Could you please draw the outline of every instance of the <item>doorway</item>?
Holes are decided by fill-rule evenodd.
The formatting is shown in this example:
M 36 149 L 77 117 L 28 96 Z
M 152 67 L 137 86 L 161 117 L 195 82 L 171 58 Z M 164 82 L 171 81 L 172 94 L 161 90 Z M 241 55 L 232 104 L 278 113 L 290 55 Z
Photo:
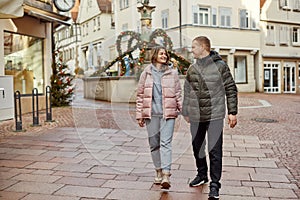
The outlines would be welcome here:
M 283 79 L 284 83 L 283 87 L 284 93 L 295 93 L 296 91 L 296 86 L 295 88 L 296 80 L 296 67 L 295 63 L 284 63 L 283 72 Z

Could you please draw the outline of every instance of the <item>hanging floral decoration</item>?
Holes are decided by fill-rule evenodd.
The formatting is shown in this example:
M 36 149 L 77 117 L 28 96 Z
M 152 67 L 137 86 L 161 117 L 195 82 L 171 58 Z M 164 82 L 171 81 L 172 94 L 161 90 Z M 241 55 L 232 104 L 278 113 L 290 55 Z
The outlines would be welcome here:
M 139 47 L 142 42 L 140 35 L 140 33 L 138 33 L 131 31 L 124 31 L 126 32 L 121 32 L 121 33 L 118 37 L 116 43 L 116 45 L 119 56 L 125 53 L 131 52 L 135 50 Z M 122 51 L 121 46 L 122 38 L 127 37 L 125 36 L 129 36 L 130 37 L 128 41 L 127 48 L 128 49 L 124 52 Z M 132 46 L 132 44 L 135 39 L 136 41 L 135 45 Z
M 173 44 L 170 38 L 167 34 L 163 29 L 155 29 L 157 30 L 153 31 L 149 38 L 150 44 L 151 47 L 156 46 L 157 46 L 157 44 L 155 40 L 158 37 L 162 37 L 163 39 L 163 46 L 167 48 L 168 50 L 172 50 L 173 48 Z M 158 45 L 160 45 L 159 43 Z
M 130 63 L 129 62 L 130 68 L 130 75 L 135 71 L 137 79 L 139 79 L 139 76 L 142 72 L 146 57 L 146 52 L 155 46 L 162 45 L 167 48 L 171 58 L 175 58 L 173 60 L 176 65 L 178 69 L 180 74 L 185 74 L 188 68 L 191 63 L 187 60 L 181 56 L 176 54 L 173 50 L 173 44 L 171 39 L 163 29 L 157 29 L 150 35 L 149 42 L 141 40 L 141 34 L 133 31 L 127 31 L 121 32 L 116 41 L 116 48 L 119 56 L 110 62 L 100 70 L 95 72 L 92 76 L 99 76 L 102 72 L 107 70 L 116 63 L 119 62 L 120 66 L 120 75 L 122 76 L 126 74 L 126 68 L 125 63 L 125 59 L 129 59 Z M 127 50 L 122 50 L 121 44 L 124 37 L 130 37 L 127 41 Z M 132 52 L 136 50 L 136 48 L 140 50 L 138 59 L 133 59 Z M 157 44 L 157 38 L 162 37 L 162 44 Z

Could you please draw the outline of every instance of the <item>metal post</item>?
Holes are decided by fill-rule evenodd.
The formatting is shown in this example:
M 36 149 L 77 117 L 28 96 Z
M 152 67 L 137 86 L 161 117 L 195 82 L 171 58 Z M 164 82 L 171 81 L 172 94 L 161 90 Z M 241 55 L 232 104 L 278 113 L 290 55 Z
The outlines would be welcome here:
M 15 115 L 15 119 L 16 131 L 22 131 L 22 119 L 21 102 L 21 96 L 19 91 L 16 91 L 14 94 L 14 101 Z
M 179 0 L 179 34 L 180 40 L 179 38 L 180 42 L 180 52 L 182 48 L 182 13 L 181 0 Z
M 53 122 L 52 117 L 52 112 L 51 97 L 51 88 L 52 87 L 48 86 L 46 88 L 46 122 Z
M 36 88 L 35 87 L 32 91 L 32 105 L 33 121 L 33 126 L 39 126 L 39 117 L 38 102 L 38 89 Z M 36 98 L 36 104 L 35 106 L 35 102 L 34 98 Z

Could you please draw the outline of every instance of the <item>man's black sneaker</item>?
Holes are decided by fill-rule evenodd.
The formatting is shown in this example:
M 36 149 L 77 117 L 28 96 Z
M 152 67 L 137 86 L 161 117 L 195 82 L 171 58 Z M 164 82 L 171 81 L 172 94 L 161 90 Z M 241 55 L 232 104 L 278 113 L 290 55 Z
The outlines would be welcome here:
M 219 199 L 219 188 L 215 187 L 211 187 L 210 185 L 210 190 L 209 195 L 208 195 L 210 200 L 217 199 Z
M 195 180 L 192 180 L 189 184 L 190 187 L 196 187 L 204 184 L 208 182 L 208 181 L 207 177 L 201 178 L 203 177 L 197 176 L 193 179 Z

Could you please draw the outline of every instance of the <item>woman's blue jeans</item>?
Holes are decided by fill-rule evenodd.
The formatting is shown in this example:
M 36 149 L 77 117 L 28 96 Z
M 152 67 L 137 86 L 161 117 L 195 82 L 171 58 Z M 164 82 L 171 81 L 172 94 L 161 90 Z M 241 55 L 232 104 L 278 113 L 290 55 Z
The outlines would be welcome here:
M 152 116 L 151 119 L 147 119 L 146 122 L 148 134 L 148 139 L 153 163 L 156 169 L 161 169 L 166 173 L 170 172 L 171 168 L 172 158 L 172 141 L 174 129 L 175 121 L 175 119 L 165 119 L 161 116 Z

